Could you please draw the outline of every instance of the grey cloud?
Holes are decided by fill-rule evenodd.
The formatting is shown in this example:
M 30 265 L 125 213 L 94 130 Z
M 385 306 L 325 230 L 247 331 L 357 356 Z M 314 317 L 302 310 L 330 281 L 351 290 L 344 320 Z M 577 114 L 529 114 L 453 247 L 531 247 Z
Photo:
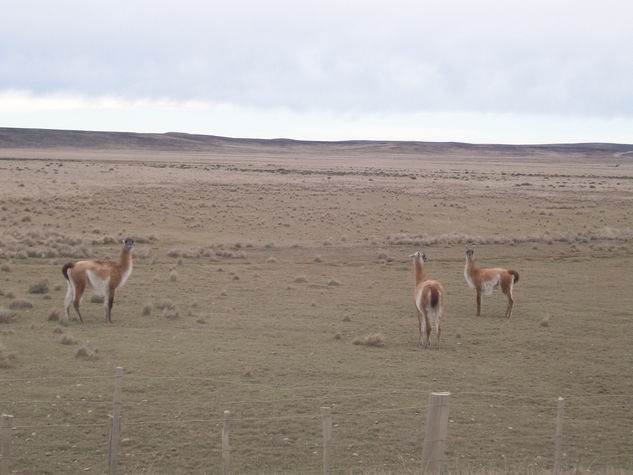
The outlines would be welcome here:
M 259 108 L 282 106 L 294 110 L 323 110 L 331 112 L 460 110 L 464 111 L 581 114 L 605 116 L 633 114 L 633 65 L 628 52 L 633 36 L 630 24 L 632 8 L 608 1 L 601 11 L 588 2 L 503 2 L 449 2 L 353 2 L 342 5 L 338 2 L 262 2 L 212 3 L 188 1 L 164 7 L 151 2 L 98 3 L 92 7 L 83 2 L 63 2 L 54 8 L 46 2 L 18 2 L 1 22 L 0 89 L 26 89 L 38 93 L 66 91 L 90 95 L 110 94 L 133 98 L 166 98 L 223 102 Z

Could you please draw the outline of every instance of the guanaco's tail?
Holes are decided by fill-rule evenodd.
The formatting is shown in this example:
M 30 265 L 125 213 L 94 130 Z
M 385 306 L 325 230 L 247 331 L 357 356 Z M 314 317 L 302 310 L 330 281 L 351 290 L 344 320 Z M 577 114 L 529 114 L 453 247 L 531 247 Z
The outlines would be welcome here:
M 63 266 L 62 271 L 62 273 L 67 280 L 69 279 L 68 275 L 67 273 L 68 269 L 72 269 L 74 267 L 74 263 L 67 263 Z
M 514 278 L 513 283 L 517 283 L 519 280 L 519 274 L 517 271 L 513 270 L 508 270 L 508 273 L 512 275 L 513 275 Z
M 438 306 L 439 302 L 439 292 L 437 288 L 431 286 L 430 291 L 430 304 L 432 308 L 434 308 Z

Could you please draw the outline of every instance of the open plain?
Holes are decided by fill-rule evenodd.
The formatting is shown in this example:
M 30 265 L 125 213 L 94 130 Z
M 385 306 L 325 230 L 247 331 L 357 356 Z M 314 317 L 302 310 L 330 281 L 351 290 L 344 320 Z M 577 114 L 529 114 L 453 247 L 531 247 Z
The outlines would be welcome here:
M 633 472 L 633 146 L 517 147 L 375 142 L 310 143 L 287 141 L 205 140 L 180 134 L 154 136 L 0 130 L 0 412 L 13 415 L 11 468 L 18 473 L 107 472 L 115 367 L 123 366 L 120 473 L 219 473 L 223 411 L 231 411 L 231 469 L 236 473 L 321 473 L 322 456 L 320 407 L 332 407 L 334 473 L 412 473 L 420 468 L 429 392 L 449 390 L 452 394 L 445 467 L 451 473 L 539 473 L 553 469 L 556 398 L 564 397 L 563 470 Z M 93 303 L 89 291 L 82 304 L 83 326 L 72 313 L 68 326 L 62 322 L 66 283 L 60 271 L 65 262 L 89 258 L 117 259 L 125 236 L 135 239 L 133 275 L 118 292 L 110 325 L 104 322 L 102 303 Z M 413 265 L 408 256 L 418 249 L 427 254 L 426 273 L 445 285 L 446 303 L 440 351 L 419 348 L 413 296 Z M 474 246 L 478 265 L 511 267 L 520 273 L 512 319 L 503 318 L 506 303 L 500 291 L 483 299 L 482 317 L 475 317 L 475 295 L 463 276 L 466 246 Z

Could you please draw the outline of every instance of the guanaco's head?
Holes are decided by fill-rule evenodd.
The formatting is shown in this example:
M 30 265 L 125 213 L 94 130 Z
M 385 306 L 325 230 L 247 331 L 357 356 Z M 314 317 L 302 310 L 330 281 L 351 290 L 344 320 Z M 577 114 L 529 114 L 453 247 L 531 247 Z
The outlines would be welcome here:
M 418 251 L 411 255 L 410 254 L 410 258 L 412 258 L 421 262 L 426 262 L 427 260 L 426 256 L 422 253 L 419 251 Z
M 468 261 L 472 261 L 473 259 L 474 254 L 474 250 L 472 249 L 467 249 L 466 252 L 466 257 Z
M 125 250 L 129 251 L 133 248 L 134 244 L 134 243 L 133 239 L 129 238 L 127 238 L 121 241 L 123 245 Z

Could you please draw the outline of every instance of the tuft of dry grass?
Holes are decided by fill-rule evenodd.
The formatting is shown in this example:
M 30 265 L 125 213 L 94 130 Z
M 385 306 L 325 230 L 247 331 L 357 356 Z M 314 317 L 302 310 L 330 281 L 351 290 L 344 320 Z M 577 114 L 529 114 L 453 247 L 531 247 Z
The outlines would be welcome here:
M 12 367 L 12 361 L 16 358 L 16 354 L 7 350 L 7 348 L 0 342 L 0 369 L 6 369 Z
M 59 341 L 61 344 L 66 345 L 73 345 L 77 344 L 77 341 L 71 335 L 67 334 L 63 334 Z
M 103 304 L 104 300 L 104 296 L 96 295 L 92 295 L 90 301 L 92 303 Z
M 34 307 L 32 303 L 26 300 L 22 299 L 17 299 L 12 302 L 9 306 L 12 309 L 25 309 Z
M 177 307 L 167 307 L 163 309 L 162 315 L 166 318 L 172 320 L 178 319 L 180 317 L 180 313 Z
M 164 310 L 166 308 L 175 308 L 175 304 L 174 303 L 171 299 L 167 298 L 161 300 L 154 304 L 155 307 L 160 310 Z
M 18 313 L 13 311 L 2 308 L 0 308 L 0 324 L 5 323 L 3 324 L 13 323 L 18 320 L 19 315 Z
M 179 274 L 176 272 L 178 271 L 173 270 L 169 275 L 169 279 L 171 282 L 175 282 L 179 280 Z
M 171 299 L 163 299 L 154 305 L 157 309 L 162 310 L 162 316 L 168 319 L 176 319 L 180 317 L 180 313 L 177 307 Z
M 306 276 L 304 275 L 299 275 L 294 279 L 294 283 L 307 283 L 308 281 Z
M 152 305 L 150 304 L 146 304 L 143 308 L 142 312 L 142 316 L 147 316 L 151 315 L 152 307 Z
M 58 325 L 54 328 L 53 333 L 59 334 L 62 334 L 64 331 L 63 327 L 59 325 Z
M 372 334 L 361 337 L 356 337 L 352 340 L 352 344 L 356 345 L 373 346 L 379 347 L 384 346 L 384 341 L 385 339 L 383 334 L 379 333 Z
M 59 321 L 60 319 L 60 314 L 57 310 L 53 310 L 49 313 L 48 317 L 48 321 Z
M 44 280 L 37 283 L 31 285 L 28 290 L 28 293 L 33 294 L 45 294 L 49 292 L 48 283 L 46 280 Z
M 271 263 L 276 263 L 278 262 L 276 258 L 272 256 L 270 256 L 266 259 L 266 263 L 273 264 Z
M 77 358 L 83 358 L 91 361 L 95 361 L 98 360 L 98 350 L 91 351 L 90 349 L 83 345 L 76 350 L 75 356 Z

